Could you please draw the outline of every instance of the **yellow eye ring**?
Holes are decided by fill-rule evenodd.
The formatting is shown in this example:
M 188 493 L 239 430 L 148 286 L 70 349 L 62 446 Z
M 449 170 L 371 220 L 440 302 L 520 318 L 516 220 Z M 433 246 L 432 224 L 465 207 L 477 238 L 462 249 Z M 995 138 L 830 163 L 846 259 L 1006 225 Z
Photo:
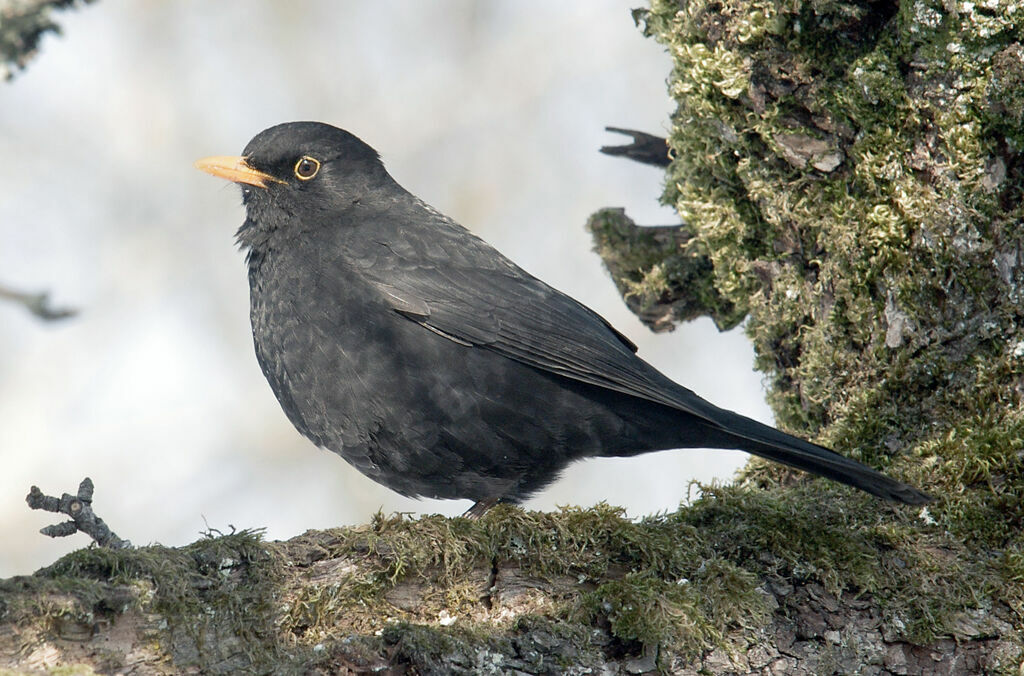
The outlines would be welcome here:
M 314 178 L 320 169 L 320 162 L 314 158 L 307 156 L 302 156 L 296 163 L 294 167 L 294 173 L 297 178 L 304 181 Z

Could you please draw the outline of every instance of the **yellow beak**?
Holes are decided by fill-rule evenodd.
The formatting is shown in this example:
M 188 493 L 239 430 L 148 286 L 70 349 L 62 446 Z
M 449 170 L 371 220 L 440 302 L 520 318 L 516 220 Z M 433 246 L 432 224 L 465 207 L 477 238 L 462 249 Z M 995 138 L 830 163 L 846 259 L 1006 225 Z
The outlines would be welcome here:
M 233 156 L 214 156 L 201 159 L 193 163 L 196 168 L 218 177 L 226 179 L 236 183 L 242 183 L 262 188 L 266 188 L 270 182 L 284 183 L 280 179 L 255 169 L 248 163 L 245 157 Z

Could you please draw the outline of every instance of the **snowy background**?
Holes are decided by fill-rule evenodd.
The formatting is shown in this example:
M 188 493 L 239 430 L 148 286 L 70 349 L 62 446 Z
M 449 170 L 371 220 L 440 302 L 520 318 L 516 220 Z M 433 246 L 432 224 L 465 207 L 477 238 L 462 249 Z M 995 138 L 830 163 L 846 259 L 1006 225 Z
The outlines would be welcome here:
M 599 145 L 624 141 L 602 130 L 612 124 L 663 134 L 673 106 L 664 86 L 671 66 L 667 53 L 632 24 L 629 2 L 597 1 L 304 2 L 105 0 L 58 16 L 65 36 L 48 36 L 27 71 L 0 88 L 0 282 L 23 290 L 51 290 L 55 303 L 80 308 L 76 318 L 47 325 L 12 303 L 0 303 L 0 576 L 29 573 L 88 541 L 84 535 L 53 541 L 36 533 L 56 516 L 28 510 L 23 499 L 32 483 L 57 496 L 90 475 L 97 486 L 95 508 L 119 535 L 138 543 L 186 544 L 205 528 L 266 527 L 270 538 L 285 539 L 305 530 L 365 522 L 375 510 L 459 514 L 470 503 L 407 500 L 361 476 L 336 455 L 316 449 L 291 428 L 260 372 L 252 350 L 245 269 L 232 235 L 244 217 L 237 188 L 192 169 L 195 158 L 239 152 L 253 135 L 276 122 L 311 118 L 349 129 L 379 150 L 393 176 L 410 191 L 475 231 L 534 274 L 596 309 L 639 344 L 642 357 L 712 401 L 770 423 L 749 344 L 740 331 L 720 335 L 706 319 L 656 337 L 629 314 L 595 254 L 582 224 L 598 207 L 621 206 L 640 224 L 678 223 L 676 213 L 657 204 L 662 178 L 660 170 L 597 154 Z M 635 516 L 674 508 L 687 497 L 689 480 L 727 479 L 747 456 L 737 452 L 691 450 L 575 464 L 555 485 L 527 503 L 536 510 L 608 500 Z

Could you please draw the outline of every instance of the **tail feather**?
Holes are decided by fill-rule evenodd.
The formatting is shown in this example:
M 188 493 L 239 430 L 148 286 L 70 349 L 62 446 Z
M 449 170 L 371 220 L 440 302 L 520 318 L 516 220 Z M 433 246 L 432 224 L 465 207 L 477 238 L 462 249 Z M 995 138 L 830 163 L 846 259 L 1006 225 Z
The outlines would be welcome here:
M 911 505 L 927 504 L 933 500 L 931 496 L 914 487 L 896 480 L 863 464 L 823 447 L 787 434 L 730 411 L 721 410 L 720 419 L 714 421 L 718 430 L 735 439 L 734 447 L 762 457 L 852 486 L 882 498 Z

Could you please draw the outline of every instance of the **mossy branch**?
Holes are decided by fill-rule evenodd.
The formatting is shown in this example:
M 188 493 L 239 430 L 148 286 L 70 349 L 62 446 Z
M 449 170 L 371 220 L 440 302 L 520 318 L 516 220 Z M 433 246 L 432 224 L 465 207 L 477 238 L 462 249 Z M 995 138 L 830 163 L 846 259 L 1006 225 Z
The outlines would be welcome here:
M 713 270 L 709 257 L 691 252 L 687 248 L 695 233 L 685 225 L 669 226 L 637 226 L 622 209 L 606 208 L 592 215 L 585 226 L 593 237 L 595 250 L 600 256 L 628 307 L 654 332 L 671 331 L 678 322 L 691 320 L 699 316 L 711 316 L 721 330 L 732 328 L 742 319 L 742 315 L 731 302 L 723 298 L 714 287 Z
M 630 522 L 616 508 L 567 509 L 547 515 L 500 505 L 481 519 L 376 517 L 369 526 L 309 533 L 284 543 L 268 543 L 253 531 L 206 539 L 183 548 L 83 549 L 30 576 L 0 581 L 0 669 L 90 668 L 98 672 L 175 673 L 197 669 L 204 673 L 330 673 L 384 670 L 427 674 L 526 673 L 530 674 L 679 672 L 770 673 L 854 673 L 873 668 L 914 674 L 933 669 L 994 670 L 1017 660 L 1017 616 L 1024 593 L 1003 590 L 1003 602 L 981 614 L 973 606 L 979 588 L 964 580 L 984 581 L 986 562 L 948 562 L 956 542 L 915 510 L 894 507 L 819 479 L 788 489 L 717 488 L 675 513 Z M 1024 572 L 1024 560 L 1006 563 Z M 935 636 L 935 621 L 947 628 Z

